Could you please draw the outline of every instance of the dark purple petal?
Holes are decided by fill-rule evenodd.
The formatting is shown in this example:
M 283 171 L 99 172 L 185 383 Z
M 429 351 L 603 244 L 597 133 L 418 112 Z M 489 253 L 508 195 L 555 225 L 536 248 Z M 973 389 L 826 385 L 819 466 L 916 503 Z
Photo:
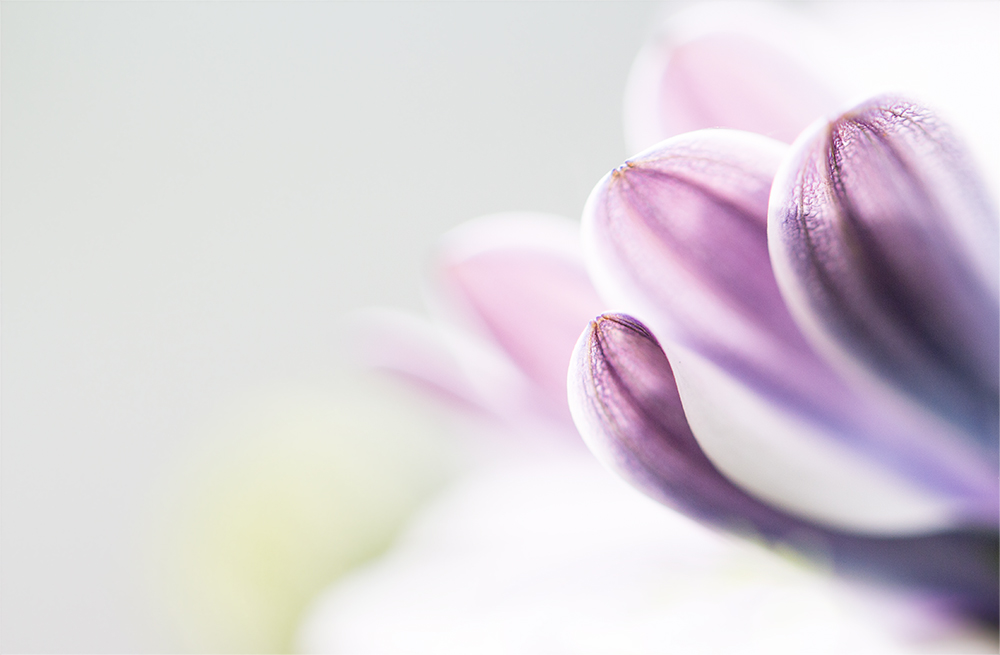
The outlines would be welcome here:
M 996 212 L 966 154 L 945 125 L 928 111 L 908 101 L 887 97 L 869 101 L 829 123 L 817 126 L 795 144 L 792 154 L 776 178 L 770 212 L 770 238 L 776 273 L 793 313 L 819 348 L 850 371 L 870 373 L 973 434 L 995 454 L 997 449 L 998 385 L 1000 378 L 1000 304 L 998 300 L 998 233 Z
M 709 461 L 689 428 L 669 361 L 650 331 L 630 316 L 606 314 L 593 321 L 578 343 L 569 374 L 570 403 L 575 422 L 590 449 L 606 465 L 652 498 L 712 525 L 793 548 L 826 559 L 842 572 L 918 587 L 960 610 L 996 624 L 998 608 L 998 534 L 994 531 L 959 531 L 922 536 L 887 538 L 862 536 L 829 529 L 773 508 L 732 483 Z
M 626 131 L 630 147 L 638 151 L 677 134 L 712 127 L 726 127 L 758 133 L 789 143 L 818 118 L 827 115 L 838 106 L 833 93 L 818 79 L 788 55 L 756 38 L 731 32 L 714 32 L 679 42 L 668 33 L 644 48 L 633 65 L 625 98 Z
M 690 353 L 675 361 L 679 381 L 691 401 L 686 412 L 701 445 L 728 477 L 789 510 L 842 529 L 904 532 L 962 523 L 997 525 L 997 463 L 954 433 L 954 429 L 877 393 L 862 393 L 845 383 L 840 374 L 812 348 L 789 313 L 774 277 L 768 252 L 766 220 L 771 181 L 787 148 L 765 137 L 731 130 L 704 130 L 671 139 L 627 161 L 598 184 L 585 209 L 583 229 L 588 266 L 607 305 L 640 317 L 672 349 Z M 864 462 L 895 471 L 915 485 L 951 499 L 952 506 L 932 511 L 927 503 L 904 501 L 911 513 L 875 512 L 860 490 L 878 488 L 880 474 Z M 852 484 L 860 475 L 871 482 L 868 487 Z

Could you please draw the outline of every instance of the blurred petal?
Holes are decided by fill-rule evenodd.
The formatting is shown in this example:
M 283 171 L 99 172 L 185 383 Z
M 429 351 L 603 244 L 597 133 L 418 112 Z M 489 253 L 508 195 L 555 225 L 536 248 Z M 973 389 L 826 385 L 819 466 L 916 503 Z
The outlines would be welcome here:
M 565 218 L 539 214 L 502 214 L 472 221 L 451 232 L 445 239 L 436 257 L 433 281 L 441 293 L 445 311 L 457 314 L 459 321 L 490 337 L 537 387 L 539 394 L 535 400 L 548 415 L 569 422 L 565 393 L 565 375 L 570 355 L 580 331 L 603 307 L 590 281 L 580 253 L 579 225 Z
M 523 385 L 518 375 L 500 363 L 483 366 L 483 360 L 495 361 L 486 354 L 476 359 L 478 366 L 472 370 L 462 362 L 456 347 L 455 336 L 449 334 L 446 328 L 423 318 L 396 310 L 384 308 L 369 308 L 353 314 L 350 336 L 356 347 L 355 352 L 365 366 L 378 370 L 388 371 L 447 403 L 486 411 L 494 408 L 482 392 L 489 391 L 491 397 L 505 397 L 517 393 L 509 388 Z M 484 385 L 483 378 L 491 380 L 490 384 Z
M 871 100 L 831 122 L 819 125 L 795 144 L 794 151 L 776 179 L 770 214 L 770 235 L 776 273 L 796 317 L 821 350 L 856 372 L 870 372 L 974 434 L 995 455 L 997 446 L 998 384 L 1000 368 L 1000 305 L 998 301 L 998 236 L 996 212 L 965 153 L 945 125 L 924 108 L 894 97 Z
M 791 317 L 778 290 L 767 251 L 766 215 L 772 176 L 786 147 L 762 136 L 727 130 L 705 130 L 673 138 L 631 159 L 599 183 L 584 209 L 584 242 L 591 274 L 607 304 L 641 318 L 676 356 L 674 364 L 688 416 L 700 444 L 727 476 L 785 509 L 837 527 L 867 531 L 920 531 L 965 522 L 996 525 L 997 517 L 996 465 L 949 435 L 948 428 L 886 404 L 879 395 L 859 395 L 812 349 Z M 843 485 L 861 474 L 863 468 L 899 473 L 938 498 L 950 498 L 948 511 L 893 515 L 883 513 Z
M 760 535 L 769 541 L 784 543 L 809 554 L 829 557 L 837 568 L 867 576 L 879 576 L 928 589 L 978 616 L 997 618 L 997 534 L 992 531 L 944 534 L 905 538 L 865 537 L 829 529 L 778 510 L 735 485 L 716 468 L 703 451 L 689 428 L 671 367 L 655 338 L 641 323 L 624 315 L 605 315 L 594 321 L 579 341 L 570 370 L 569 395 L 574 419 L 586 442 L 600 460 L 650 496 L 709 523 L 744 534 Z M 882 502 L 905 500 L 899 493 L 872 496 Z
M 631 70 L 625 97 L 626 138 L 634 153 L 671 136 L 708 127 L 727 127 L 759 133 L 789 143 L 808 125 L 838 107 L 835 96 L 819 79 L 788 54 L 753 36 L 733 31 L 716 31 L 690 36 L 686 35 L 684 16 L 673 20 L 666 30 L 640 52 Z

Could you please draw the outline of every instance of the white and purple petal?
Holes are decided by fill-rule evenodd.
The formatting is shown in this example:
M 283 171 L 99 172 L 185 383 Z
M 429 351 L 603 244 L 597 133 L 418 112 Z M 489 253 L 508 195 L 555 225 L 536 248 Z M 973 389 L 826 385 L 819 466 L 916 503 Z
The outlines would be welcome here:
M 966 523 L 995 525 L 997 520 L 997 466 L 948 432 L 948 426 L 929 423 L 903 409 L 887 408 L 881 397 L 859 394 L 812 348 L 787 310 L 771 269 L 767 239 L 767 205 L 773 176 L 788 147 L 762 136 L 730 130 L 705 130 L 676 137 L 634 157 L 604 178 L 590 197 L 584 215 L 584 242 L 589 270 L 608 306 L 630 313 L 646 322 L 671 354 L 693 432 L 711 459 L 732 479 L 790 511 L 840 528 L 883 533 L 912 533 Z M 903 476 L 917 492 L 907 502 L 912 511 L 880 511 L 897 505 L 871 505 L 860 491 L 878 492 L 881 478 Z
M 579 340 L 569 374 L 568 387 L 573 419 L 591 450 L 608 467 L 657 500 L 715 526 L 787 546 L 826 560 L 842 572 L 914 586 L 959 610 L 995 623 L 998 603 L 997 568 L 998 535 L 995 530 L 971 530 L 905 537 L 866 536 L 834 530 L 779 510 L 740 487 L 721 473 L 703 451 L 687 422 L 671 365 L 653 334 L 637 320 L 624 315 L 603 315 L 593 322 Z
M 819 123 L 796 143 L 776 179 L 771 200 L 769 234 L 774 267 L 785 298 L 806 333 L 825 354 L 855 376 L 880 381 L 962 428 L 996 458 L 1000 353 L 1000 304 L 998 300 L 998 216 L 969 158 L 945 124 L 927 110 L 911 102 L 891 97 L 870 100 L 832 121 Z

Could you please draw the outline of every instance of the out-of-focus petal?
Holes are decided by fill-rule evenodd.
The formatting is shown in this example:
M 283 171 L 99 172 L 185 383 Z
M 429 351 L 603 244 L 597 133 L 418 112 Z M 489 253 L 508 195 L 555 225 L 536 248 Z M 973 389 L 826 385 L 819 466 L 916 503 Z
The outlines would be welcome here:
M 583 224 L 588 266 L 602 296 L 610 307 L 642 318 L 671 352 L 689 419 L 702 448 L 729 477 L 787 509 L 838 527 L 869 531 L 919 531 L 964 521 L 995 525 L 997 511 L 996 466 L 951 437 L 946 426 L 924 422 L 902 410 L 886 410 L 880 398 L 857 395 L 812 348 L 789 313 L 775 281 L 767 249 L 767 204 L 772 178 L 787 147 L 761 136 L 729 130 L 705 130 L 675 137 L 633 158 L 601 180 L 588 202 Z M 947 512 L 875 519 L 869 503 L 845 489 L 843 483 L 859 474 L 856 463 L 866 459 L 954 502 Z M 858 456 L 831 458 L 835 445 Z M 787 493 L 792 484 L 799 485 L 799 493 Z
M 497 353 L 491 353 L 481 347 L 478 356 L 471 355 L 474 367 L 462 359 L 469 359 L 473 344 L 459 344 L 459 336 L 449 332 L 447 327 L 418 316 L 387 308 L 369 308 L 352 314 L 349 335 L 355 347 L 354 352 L 364 366 L 389 372 L 445 402 L 469 409 L 496 412 L 496 404 L 520 395 L 525 380 Z
M 834 110 L 838 104 L 835 94 L 814 74 L 788 54 L 759 38 L 722 27 L 717 31 L 690 33 L 686 14 L 676 17 L 640 52 L 631 70 L 625 96 L 625 118 L 626 140 L 634 153 L 671 136 L 708 127 L 726 127 L 759 133 L 790 143 L 811 123 Z
M 577 344 L 569 375 L 569 396 L 574 419 L 586 442 L 601 461 L 653 498 L 709 523 L 740 533 L 760 536 L 812 554 L 829 558 L 837 568 L 867 576 L 880 576 L 930 590 L 967 611 L 995 620 L 997 608 L 997 535 L 995 531 L 961 532 L 902 538 L 869 537 L 832 530 L 781 511 L 736 486 L 713 465 L 690 430 L 669 361 L 652 334 L 639 322 L 625 315 L 604 315 L 593 322 Z M 876 496 L 870 502 L 892 502 L 901 499 Z
M 731 351 L 779 373 L 811 350 L 786 310 L 771 271 L 766 240 L 767 201 L 773 176 L 787 147 L 763 136 L 730 130 L 703 130 L 673 138 L 628 160 L 598 183 L 584 210 L 583 235 L 588 267 L 603 298 L 643 309 L 639 313 L 662 339 L 668 329 L 672 338 L 711 344 L 713 349 Z
M 998 381 L 1000 371 L 1000 305 L 998 301 L 998 233 L 996 212 L 964 151 L 944 124 L 928 111 L 908 101 L 887 97 L 869 101 L 829 123 L 822 122 L 799 140 L 776 179 L 771 201 L 769 234 L 775 270 L 783 292 L 798 321 L 821 350 L 849 371 L 877 377 L 976 436 L 994 457 L 997 449 Z
M 591 283 L 582 259 L 578 224 L 565 218 L 541 214 L 501 214 L 475 220 L 461 226 L 447 235 L 435 257 L 431 283 L 438 292 L 437 304 L 463 324 L 494 340 L 539 390 L 535 400 L 542 411 L 559 420 L 569 421 L 565 395 L 565 374 L 571 352 L 581 329 L 603 307 Z

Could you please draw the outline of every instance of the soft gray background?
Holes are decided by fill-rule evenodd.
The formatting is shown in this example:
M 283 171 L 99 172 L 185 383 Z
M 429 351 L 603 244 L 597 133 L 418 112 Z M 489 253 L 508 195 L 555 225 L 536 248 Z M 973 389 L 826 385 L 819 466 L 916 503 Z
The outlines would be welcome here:
M 593 182 L 625 156 L 619 111 L 626 73 L 660 6 L 648 3 L 391 3 L 380 4 L 8 3 L 2 4 L 2 433 L 2 650 L 142 652 L 177 648 L 139 583 L 137 532 L 165 466 L 180 457 L 194 428 L 226 400 L 276 381 L 321 381 L 340 367 L 339 325 L 345 310 L 372 303 L 418 308 L 418 275 L 427 247 L 439 233 L 471 216 L 522 208 L 578 216 Z M 862 66 L 874 80 L 903 80 L 902 89 L 916 85 L 975 136 L 981 157 L 995 172 L 998 4 L 828 5 L 795 8 L 820 14 L 848 38 L 844 61 L 870 47 L 881 53 Z
M 2 19 L 3 217 L 3 408 L 2 647 L 5 651 L 149 651 L 175 648 L 142 594 L 137 532 L 156 478 L 184 447 L 183 440 L 220 402 L 276 380 L 320 380 L 338 365 L 338 324 L 345 310 L 373 303 L 419 308 L 418 277 L 427 247 L 444 229 L 483 213 L 531 208 L 577 216 L 594 181 L 625 156 L 619 110 L 626 74 L 655 4 L 230 4 L 4 3 Z

